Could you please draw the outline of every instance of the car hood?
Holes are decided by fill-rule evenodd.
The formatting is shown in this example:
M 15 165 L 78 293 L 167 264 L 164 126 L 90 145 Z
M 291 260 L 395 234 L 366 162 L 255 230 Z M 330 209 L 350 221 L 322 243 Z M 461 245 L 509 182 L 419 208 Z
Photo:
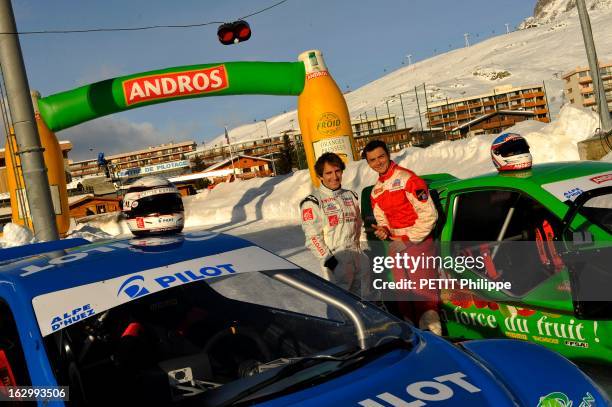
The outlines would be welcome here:
M 347 406 L 382 407 L 393 406 L 406 407 L 431 405 L 442 406 L 468 405 L 473 406 L 496 406 L 537 405 L 548 398 L 561 398 L 565 396 L 577 406 L 589 392 L 593 399 L 593 405 L 607 405 L 605 399 L 601 398 L 597 388 L 578 370 L 567 369 L 551 373 L 550 363 L 540 364 L 532 357 L 523 359 L 520 354 L 513 354 L 514 363 L 522 362 L 530 368 L 532 386 L 517 386 L 511 381 L 506 381 L 503 374 L 499 374 L 497 366 L 490 367 L 484 362 L 444 340 L 428 333 L 418 333 L 418 345 L 411 350 L 395 350 L 347 374 L 314 387 L 287 395 L 258 405 L 269 407 L 276 406 Z M 537 349 L 535 353 L 542 350 L 549 354 L 544 348 L 529 344 L 523 344 Z M 557 380 L 557 375 L 566 375 L 562 381 Z M 553 357 L 565 362 L 560 356 Z M 503 345 L 498 351 L 504 353 Z M 542 370 L 542 375 L 538 375 L 537 370 Z M 517 381 L 526 380 L 527 375 Z

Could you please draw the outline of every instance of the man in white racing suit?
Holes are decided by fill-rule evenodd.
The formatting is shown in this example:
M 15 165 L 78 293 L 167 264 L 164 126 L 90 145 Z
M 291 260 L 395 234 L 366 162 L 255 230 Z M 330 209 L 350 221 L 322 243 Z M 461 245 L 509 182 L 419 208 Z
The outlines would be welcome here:
M 358 199 L 354 192 L 341 187 L 342 175 L 345 165 L 339 156 L 333 153 L 324 153 L 317 161 L 315 165 L 315 171 L 321 182 L 319 189 L 312 194 L 307 196 L 300 204 L 302 227 L 306 238 L 305 245 L 320 261 L 323 277 L 343 288 L 357 295 L 362 296 L 361 288 L 362 279 L 367 276 L 369 265 L 368 257 L 360 249 L 360 239 L 362 224 Z

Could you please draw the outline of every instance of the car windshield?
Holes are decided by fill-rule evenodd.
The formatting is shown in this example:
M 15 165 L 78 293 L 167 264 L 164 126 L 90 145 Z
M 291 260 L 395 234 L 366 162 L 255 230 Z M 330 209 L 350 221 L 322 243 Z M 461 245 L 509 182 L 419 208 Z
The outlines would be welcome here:
M 141 404 L 180 404 L 198 400 L 199 405 L 227 405 L 217 400 L 236 400 L 245 394 L 260 393 L 268 382 L 274 382 L 274 392 L 283 391 L 300 383 L 343 369 L 347 358 L 386 346 L 390 341 L 399 340 L 409 344 L 412 332 L 409 326 L 367 303 L 304 270 L 294 269 L 243 273 L 192 282 L 140 297 L 47 335 L 45 345 L 60 384 L 70 386 L 72 402 L 88 404 L 104 404 L 121 396 L 125 401 L 133 400 Z M 301 373 L 295 376 L 287 373 L 287 366 Z M 276 373 L 281 380 L 270 380 Z
M 580 213 L 584 215 L 589 221 L 601 227 L 608 232 L 612 234 L 612 192 L 604 195 L 595 196 L 584 203 L 584 204 L 580 209 Z

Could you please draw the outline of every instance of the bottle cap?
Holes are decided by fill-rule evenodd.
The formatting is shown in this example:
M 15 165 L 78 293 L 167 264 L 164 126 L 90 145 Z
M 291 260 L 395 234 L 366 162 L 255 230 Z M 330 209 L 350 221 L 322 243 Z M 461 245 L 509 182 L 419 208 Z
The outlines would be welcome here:
M 327 68 L 323 59 L 322 54 L 320 50 L 309 50 L 304 52 L 299 55 L 298 60 L 303 62 L 305 66 L 305 70 L 307 75 L 313 73 L 327 71 Z

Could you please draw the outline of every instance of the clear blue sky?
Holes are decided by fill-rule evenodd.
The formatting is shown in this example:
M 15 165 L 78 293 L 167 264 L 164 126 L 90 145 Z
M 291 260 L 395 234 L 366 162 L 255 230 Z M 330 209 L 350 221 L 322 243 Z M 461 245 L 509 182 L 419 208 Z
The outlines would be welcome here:
M 44 96 L 108 78 L 167 67 L 238 60 L 295 61 L 299 53 L 308 49 L 321 49 L 334 79 L 343 90 L 353 90 L 400 67 L 410 53 L 415 61 L 464 45 L 464 32 L 469 32 L 473 43 L 505 32 L 505 22 L 514 27 L 532 13 L 536 0 L 382 0 L 372 1 L 350 0 L 289 0 L 279 6 L 247 19 L 254 33 L 250 40 L 238 45 L 222 46 L 216 38 L 217 25 L 185 29 L 164 29 L 129 32 L 31 35 L 19 36 L 31 88 L 39 90 Z M 170 141 L 194 140 L 200 143 L 221 134 L 224 123 L 233 127 L 295 109 L 298 98 L 271 96 L 229 96 L 186 100 L 141 108 L 95 120 L 58 133 L 58 139 L 70 139 L 75 147 L 69 157 L 76 160 L 95 157 L 99 151 L 111 154 Z M 274 4 L 279 0 L 204 1 L 200 0 L 165 1 L 123 0 L 87 1 L 67 0 L 12 0 L 18 31 L 182 24 L 233 20 Z

